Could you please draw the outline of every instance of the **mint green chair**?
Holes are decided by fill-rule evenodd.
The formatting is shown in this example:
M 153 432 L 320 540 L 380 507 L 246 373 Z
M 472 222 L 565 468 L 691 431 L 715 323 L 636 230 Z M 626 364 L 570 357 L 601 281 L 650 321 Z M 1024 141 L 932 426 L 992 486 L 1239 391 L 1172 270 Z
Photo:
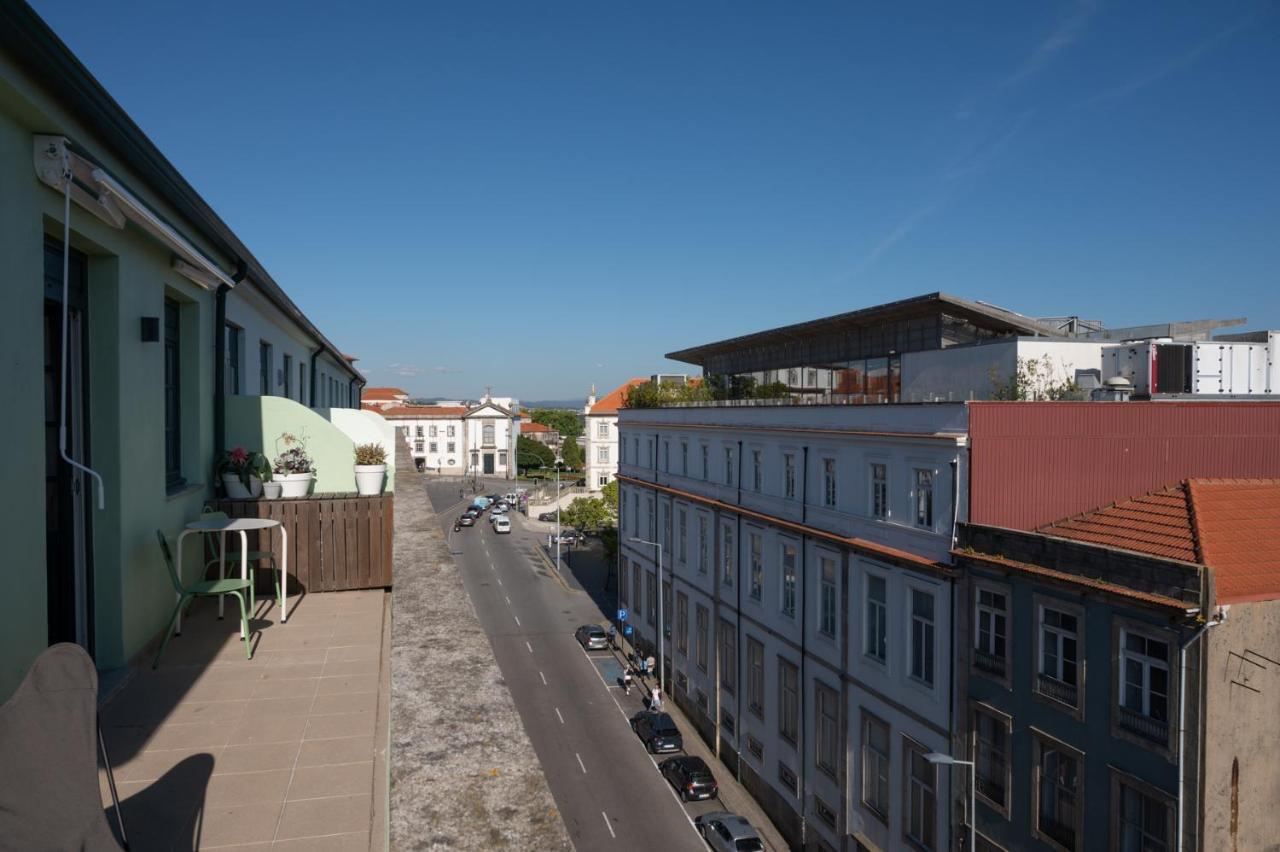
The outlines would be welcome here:
M 265 568 L 274 572 L 275 580 L 274 586 L 277 599 L 282 612 L 285 605 L 281 593 L 280 572 L 272 551 L 249 550 L 247 554 L 250 601 L 249 611 L 256 614 L 256 575 L 255 566 L 265 562 Z M 212 510 L 205 506 L 201 515 L 201 519 L 229 519 L 228 513 Z M 240 559 L 238 546 L 227 553 L 227 564 L 234 566 Z M 205 563 L 205 575 L 207 576 L 209 568 L 218 564 L 220 558 L 216 556 Z M 238 535 L 231 535 L 233 542 L 238 541 Z
M 161 645 L 153 662 L 153 670 L 157 667 L 164 650 L 172 636 L 178 616 L 184 606 L 191 600 L 197 597 L 217 597 L 228 594 L 235 596 L 238 602 L 241 615 L 242 635 L 245 647 L 246 659 L 252 659 L 245 599 L 242 592 L 251 588 L 250 581 L 237 578 L 196 582 L 189 585 L 183 585 L 179 571 L 175 566 L 169 546 L 162 531 L 157 530 L 157 536 L 163 556 L 173 587 L 179 597 Z

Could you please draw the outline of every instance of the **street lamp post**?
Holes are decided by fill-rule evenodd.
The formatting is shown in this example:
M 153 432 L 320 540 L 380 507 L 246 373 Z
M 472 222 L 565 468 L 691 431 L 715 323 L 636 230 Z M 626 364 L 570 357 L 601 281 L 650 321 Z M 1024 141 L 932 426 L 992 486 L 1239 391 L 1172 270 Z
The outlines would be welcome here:
M 960 760 L 946 754 L 935 752 L 931 752 L 924 755 L 925 759 L 935 765 L 955 765 L 968 766 L 970 771 L 969 796 L 969 811 L 968 816 L 969 828 L 967 849 L 971 851 L 976 849 L 976 815 L 975 811 L 976 801 L 976 763 L 972 761 Z
M 665 694 L 665 671 L 663 643 L 665 634 L 664 626 L 663 600 L 664 596 L 661 576 L 662 570 L 662 543 L 649 541 L 633 536 L 630 541 L 640 544 L 648 545 L 656 548 L 657 554 L 657 596 L 658 618 L 657 631 L 659 682 L 661 692 Z
M 560 572 L 561 544 L 561 521 L 560 514 L 561 510 L 560 499 L 560 469 L 562 462 L 561 458 L 557 457 L 555 461 L 556 473 L 556 553 L 555 567 L 558 573 Z

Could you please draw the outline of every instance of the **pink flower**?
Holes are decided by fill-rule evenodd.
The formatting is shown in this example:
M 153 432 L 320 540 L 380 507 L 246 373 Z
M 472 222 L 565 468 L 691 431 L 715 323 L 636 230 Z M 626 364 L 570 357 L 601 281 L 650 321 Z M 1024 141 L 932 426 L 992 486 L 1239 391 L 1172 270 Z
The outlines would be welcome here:
M 230 457 L 232 461 L 238 464 L 244 463 L 248 457 L 247 451 L 243 447 L 237 446 L 230 453 Z

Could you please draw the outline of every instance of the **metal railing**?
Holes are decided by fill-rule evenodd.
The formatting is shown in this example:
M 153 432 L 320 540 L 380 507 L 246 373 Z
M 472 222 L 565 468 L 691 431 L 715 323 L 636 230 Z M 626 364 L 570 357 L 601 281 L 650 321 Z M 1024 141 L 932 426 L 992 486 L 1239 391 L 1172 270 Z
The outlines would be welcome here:
M 1004 677 L 1006 672 L 1006 661 L 1002 658 L 989 653 L 980 649 L 975 648 L 973 652 L 973 663 L 974 667 L 989 674 L 993 674 L 1000 677 Z
M 1078 695 L 1076 686 L 1069 684 L 1047 675 L 1040 673 L 1037 680 L 1039 692 L 1073 708 L 1077 706 Z
M 1131 732 L 1160 745 L 1168 745 L 1169 726 L 1168 722 L 1156 719 L 1128 708 L 1121 706 L 1119 710 L 1119 722 L 1122 727 Z
M 1006 805 L 1006 789 L 1003 781 L 977 774 L 976 779 L 976 790 L 987 799 L 1002 806 Z

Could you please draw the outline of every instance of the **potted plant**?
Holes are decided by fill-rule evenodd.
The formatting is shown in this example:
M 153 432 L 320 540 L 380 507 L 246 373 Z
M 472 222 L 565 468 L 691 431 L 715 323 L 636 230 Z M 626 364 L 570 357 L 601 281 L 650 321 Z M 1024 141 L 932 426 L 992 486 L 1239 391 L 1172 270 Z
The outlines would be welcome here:
M 354 452 L 354 470 L 358 493 L 362 496 L 376 496 L 381 493 L 385 479 L 387 467 L 386 462 L 386 452 L 382 445 L 377 443 L 369 443 L 356 446 Z
M 244 450 L 240 445 L 224 452 L 217 461 L 215 473 L 219 476 L 228 497 L 234 499 L 248 499 L 260 496 L 263 490 L 263 482 L 271 478 L 271 468 L 264 456 L 260 452 Z
M 283 445 L 284 449 L 276 458 L 273 465 L 272 479 L 281 483 L 281 496 L 286 498 L 307 496 L 314 478 L 315 470 L 314 464 L 306 450 L 305 436 L 301 437 L 285 432 L 277 442 L 277 447 Z

